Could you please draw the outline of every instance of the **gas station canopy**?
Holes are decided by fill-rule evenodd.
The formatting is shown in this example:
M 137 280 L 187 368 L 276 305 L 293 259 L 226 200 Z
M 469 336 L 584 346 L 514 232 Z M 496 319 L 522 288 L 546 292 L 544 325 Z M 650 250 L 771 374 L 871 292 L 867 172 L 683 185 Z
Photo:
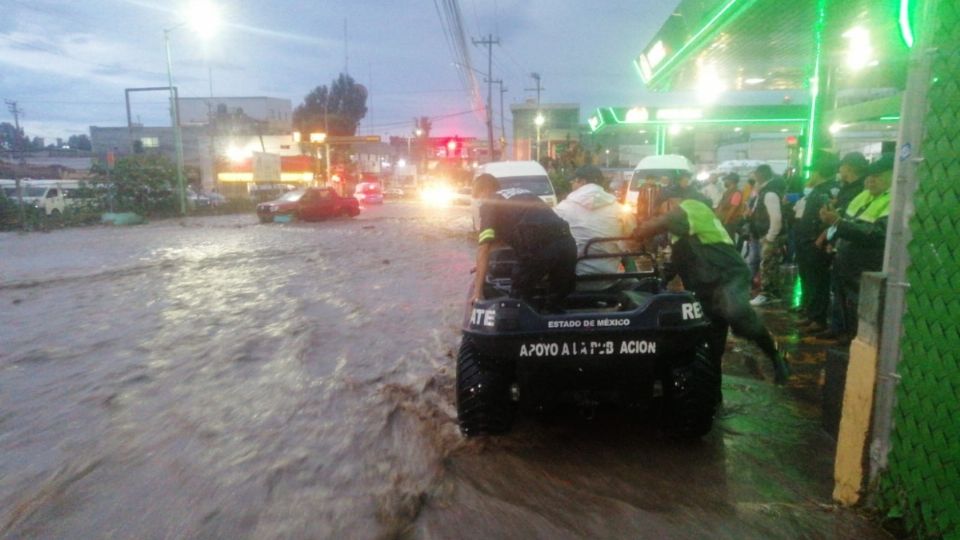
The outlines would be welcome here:
M 803 162 L 808 167 L 815 152 L 830 149 L 830 134 L 849 126 L 896 122 L 899 118 L 901 95 L 905 86 L 908 57 L 914 38 L 911 23 L 916 2 L 905 0 L 880 2 L 873 0 L 683 0 L 647 46 L 632 59 L 645 86 L 660 91 L 695 93 L 698 111 L 689 118 L 676 118 L 685 123 L 758 123 L 803 124 Z M 809 94 L 808 103 L 790 102 L 764 107 L 720 107 L 726 96 L 756 91 L 800 91 Z M 628 124 L 634 121 L 656 123 L 664 120 L 662 110 L 600 108 L 590 120 L 593 132 L 608 125 Z

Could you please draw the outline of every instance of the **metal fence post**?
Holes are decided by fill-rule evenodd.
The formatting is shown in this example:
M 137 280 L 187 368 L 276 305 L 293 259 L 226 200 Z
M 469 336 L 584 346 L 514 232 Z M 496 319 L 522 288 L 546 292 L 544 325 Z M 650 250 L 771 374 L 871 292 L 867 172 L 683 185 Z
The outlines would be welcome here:
M 912 237 L 909 222 L 914 213 L 913 197 L 918 185 L 918 164 L 923 161 L 924 122 L 927 115 L 932 60 L 937 51 L 930 48 L 932 25 L 928 23 L 940 0 L 927 0 L 919 19 L 921 31 L 911 54 L 906 88 L 901 108 L 901 119 L 898 137 L 898 158 L 895 163 L 891 204 L 885 250 L 884 271 L 887 277 L 884 311 L 877 374 L 878 379 L 875 396 L 870 453 L 869 481 L 872 486 L 888 464 L 896 388 L 899 379 L 897 368 L 901 355 L 902 320 L 905 310 L 906 289 L 911 286 L 907 280 L 907 268 L 910 263 L 908 245 Z M 878 494 L 873 490 L 871 496 Z

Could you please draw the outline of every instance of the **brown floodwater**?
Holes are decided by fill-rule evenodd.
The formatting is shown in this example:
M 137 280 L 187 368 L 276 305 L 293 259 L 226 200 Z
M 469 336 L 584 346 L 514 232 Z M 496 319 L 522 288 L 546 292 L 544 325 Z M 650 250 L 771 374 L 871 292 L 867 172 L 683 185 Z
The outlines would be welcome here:
M 732 344 L 724 380 L 724 406 L 712 433 L 696 443 L 680 443 L 659 434 L 653 414 L 603 407 L 592 421 L 563 410 L 545 417 L 522 417 L 509 436 L 464 440 L 457 430 L 454 397 L 454 361 L 465 292 L 475 253 L 466 209 L 428 209 L 409 202 L 366 209 L 360 218 L 311 224 L 259 225 L 253 215 L 164 221 L 133 228 L 90 228 L 29 235 L 0 234 L 0 538 L 885 538 L 884 533 L 857 513 L 835 507 L 830 501 L 833 442 L 820 429 L 817 409 L 799 387 L 817 382 L 802 378 L 795 388 L 776 388 L 751 370 L 756 350 Z

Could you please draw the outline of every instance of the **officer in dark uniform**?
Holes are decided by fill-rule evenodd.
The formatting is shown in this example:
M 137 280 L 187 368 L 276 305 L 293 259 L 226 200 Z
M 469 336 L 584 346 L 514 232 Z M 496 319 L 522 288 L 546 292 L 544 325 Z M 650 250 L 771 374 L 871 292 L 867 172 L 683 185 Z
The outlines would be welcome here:
M 733 329 L 734 334 L 754 342 L 772 362 L 776 384 L 785 384 L 790 374 L 789 367 L 781 356 L 772 337 L 749 303 L 751 272 L 741 256 L 735 249 L 731 238 L 710 207 L 698 200 L 676 198 L 670 201 L 671 209 L 654 219 L 639 225 L 633 234 L 640 241 L 660 233 L 669 232 L 672 239 L 672 267 L 682 279 L 684 288 L 696 294 L 711 322 L 709 342 L 712 360 L 719 366 L 724 352 L 729 327 Z
M 546 277 L 546 309 L 561 310 L 563 299 L 574 289 L 576 277 L 577 248 L 568 226 L 558 215 L 537 196 L 526 190 L 517 188 L 501 189 L 498 180 L 490 174 L 483 174 L 474 181 L 474 197 L 481 200 L 479 244 L 474 292 L 474 299 L 483 299 L 483 290 L 491 247 L 496 242 L 502 242 L 513 248 L 518 261 L 513 270 L 511 284 L 511 296 L 531 301 L 538 286 Z

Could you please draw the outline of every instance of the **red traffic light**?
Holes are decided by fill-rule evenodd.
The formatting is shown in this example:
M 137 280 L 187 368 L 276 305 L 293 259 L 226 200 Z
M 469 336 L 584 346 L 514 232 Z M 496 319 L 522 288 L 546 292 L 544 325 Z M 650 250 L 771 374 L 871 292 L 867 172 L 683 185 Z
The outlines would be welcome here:
M 796 136 L 792 135 L 786 138 L 786 142 L 788 146 L 797 146 L 798 142 L 798 138 Z

